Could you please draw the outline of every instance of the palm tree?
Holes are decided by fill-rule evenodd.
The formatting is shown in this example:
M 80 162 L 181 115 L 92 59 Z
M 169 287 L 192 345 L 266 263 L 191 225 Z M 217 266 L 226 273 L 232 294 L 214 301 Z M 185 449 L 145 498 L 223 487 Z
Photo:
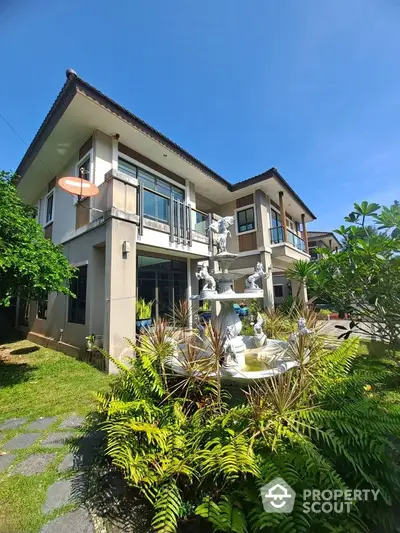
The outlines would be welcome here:
M 296 297 L 299 298 L 300 293 L 301 289 L 306 287 L 313 277 L 316 269 L 315 263 L 304 260 L 298 260 L 293 262 L 291 266 L 285 273 L 286 277 L 291 280 L 298 281 L 300 284 L 297 293 Z

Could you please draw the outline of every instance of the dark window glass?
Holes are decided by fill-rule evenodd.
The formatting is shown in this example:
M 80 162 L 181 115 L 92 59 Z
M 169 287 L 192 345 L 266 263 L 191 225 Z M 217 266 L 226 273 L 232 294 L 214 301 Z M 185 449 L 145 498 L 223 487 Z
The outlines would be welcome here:
M 47 319 L 48 296 L 46 293 L 38 300 L 37 305 L 37 318 L 43 319 Z
M 274 297 L 279 298 L 283 297 L 283 285 L 274 285 Z
M 22 298 L 19 299 L 18 318 L 18 324 L 22 326 L 28 327 L 29 325 L 29 315 L 30 307 L 29 302 Z
M 281 225 L 281 223 L 280 214 L 273 210 L 271 211 L 272 225 L 273 227 L 277 227 Z
M 48 197 L 47 195 L 46 206 L 46 223 L 52 221 L 53 217 L 53 212 L 54 196 L 54 192 L 52 192 Z
M 68 322 L 81 324 L 85 324 L 86 304 L 87 275 L 87 265 L 79 267 L 78 266 L 77 277 L 71 281 L 71 292 L 75 294 L 77 298 L 69 297 L 68 316 Z
M 237 212 L 238 228 L 239 233 L 253 230 L 255 229 L 254 212 L 254 208 L 252 207 Z

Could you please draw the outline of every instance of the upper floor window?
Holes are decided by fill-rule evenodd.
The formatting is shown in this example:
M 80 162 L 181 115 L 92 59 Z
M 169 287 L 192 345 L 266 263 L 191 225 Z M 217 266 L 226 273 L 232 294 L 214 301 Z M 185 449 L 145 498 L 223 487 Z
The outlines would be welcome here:
M 271 211 L 271 215 L 272 227 L 277 227 L 281 226 L 281 218 L 279 213 L 273 209 Z
M 143 198 L 143 213 L 145 217 L 168 224 L 170 221 L 170 215 L 171 199 L 176 200 L 183 203 L 185 196 L 183 190 L 167 181 L 140 168 L 119 156 L 118 161 L 118 169 L 123 172 L 138 179 L 138 181 L 145 187 Z M 176 218 L 178 215 L 178 209 L 176 205 L 174 210 Z M 181 206 L 179 211 L 183 217 L 183 206 Z
M 69 296 L 68 313 L 68 322 L 72 323 L 85 324 L 86 306 L 87 275 L 87 265 L 78 267 L 77 276 L 71 280 L 71 292 L 75 294 L 75 298 Z
M 45 212 L 45 224 L 50 224 L 54 219 L 54 189 L 53 189 L 46 195 Z
M 254 206 L 252 206 L 236 211 L 237 221 L 237 229 L 238 233 L 242 233 L 251 231 L 255 230 L 255 217 Z
M 80 177 L 89 181 L 93 181 L 91 179 L 91 151 L 90 151 L 78 162 L 77 167 L 77 175 Z

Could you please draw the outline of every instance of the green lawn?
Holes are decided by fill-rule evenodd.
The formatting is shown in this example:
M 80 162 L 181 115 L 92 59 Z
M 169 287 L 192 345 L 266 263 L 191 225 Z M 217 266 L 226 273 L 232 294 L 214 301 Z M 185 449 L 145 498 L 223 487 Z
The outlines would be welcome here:
M 74 411 L 80 414 L 86 414 L 93 404 L 93 392 L 105 390 L 110 382 L 110 377 L 84 362 L 79 361 L 60 352 L 45 348 L 24 340 L 6 344 L 0 345 L 0 422 L 11 417 L 28 417 L 33 419 L 42 416 L 58 415 Z
M 38 346 L 27 341 L 18 341 L 0 345 L 0 422 L 13 417 L 25 417 L 32 420 L 48 416 L 57 416 L 59 422 L 69 414 L 74 413 L 86 415 L 94 406 L 94 392 L 106 390 L 112 378 L 85 363 L 58 352 Z M 30 476 L 16 475 L 11 476 L 6 472 L 0 473 L 0 533 L 37 533 L 46 521 L 57 516 L 60 512 L 56 512 L 48 516 L 44 516 L 41 509 L 46 497 L 48 487 L 61 477 L 56 468 L 68 451 L 68 445 L 61 448 L 50 450 L 57 455 L 44 473 Z M 16 451 L 16 462 L 34 453 L 51 451 L 35 444 L 28 449 Z M 20 429 L 0 432 L 0 454 L 5 441 L 26 430 Z M 57 423 L 42 433 L 43 436 L 53 431 Z

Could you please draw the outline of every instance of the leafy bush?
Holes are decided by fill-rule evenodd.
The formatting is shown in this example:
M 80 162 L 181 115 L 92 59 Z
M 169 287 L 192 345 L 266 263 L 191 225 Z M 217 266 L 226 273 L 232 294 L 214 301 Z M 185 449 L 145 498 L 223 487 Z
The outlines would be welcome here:
M 156 323 L 155 331 L 143 337 L 140 347 L 135 347 L 137 356 L 126 365 L 111 358 L 121 371 L 109 394 L 99 395 L 99 411 L 107 437 L 107 453 L 115 466 L 121 469 L 128 483 L 146 497 L 154 508 L 153 529 L 165 533 L 178 531 L 180 522 L 198 517 L 211 523 L 215 531 L 244 533 L 261 531 L 278 532 L 365 532 L 375 522 L 382 528 L 390 523 L 389 505 L 397 500 L 400 492 L 400 471 L 395 459 L 395 436 L 400 436 L 400 418 L 388 414 L 363 387 L 377 383 L 390 371 L 352 373 L 359 345 L 358 339 L 349 339 L 333 352 L 325 351 L 318 336 L 299 337 L 291 348 L 299 366 L 272 379 L 254 382 L 239 405 L 229 405 L 222 385 L 220 370 L 224 339 L 216 329 L 209 325 L 207 334 L 212 350 L 211 356 L 199 360 L 200 350 L 195 341 L 188 343 L 184 357 L 187 376 L 181 377 L 168 373 L 168 362 L 174 351 L 174 343 L 166 324 Z M 302 490 L 313 489 L 380 489 L 378 501 L 354 502 L 349 513 L 336 514 L 304 513 L 302 507 Z M 277 477 L 282 477 L 298 493 L 292 514 L 264 513 L 259 488 Z

